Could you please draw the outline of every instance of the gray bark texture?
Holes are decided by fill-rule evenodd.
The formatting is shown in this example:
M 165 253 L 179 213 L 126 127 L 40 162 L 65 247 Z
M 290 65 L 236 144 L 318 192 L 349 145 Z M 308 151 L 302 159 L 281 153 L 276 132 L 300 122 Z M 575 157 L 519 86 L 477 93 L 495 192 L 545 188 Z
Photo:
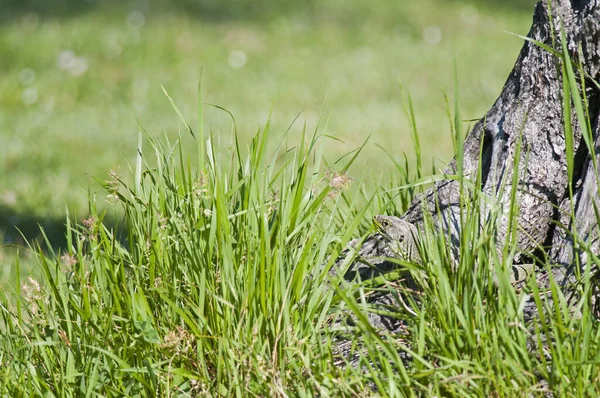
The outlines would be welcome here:
M 600 242 L 595 212 L 598 211 L 599 190 L 597 179 L 600 170 L 595 170 L 590 151 L 583 139 L 578 119 L 573 117 L 575 165 L 573 179 L 573 204 L 569 198 L 563 96 L 562 61 L 555 55 L 528 40 L 524 45 L 499 97 L 491 108 L 469 133 L 464 142 L 463 176 L 474 181 L 479 168 L 481 173 L 481 190 L 507 209 L 511 199 L 511 191 L 515 164 L 519 164 L 518 173 L 517 201 L 519 208 L 516 263 L 530 262 L 537 257 L 561 265 L 554 276 L 564 283 L 570 281 L 574 264 L 584 266 L 589 260 L 573 241 L 568 231 L 576 231 L 592 248 L 591 252 L 600 253 Z M 580 91 L 587 101 L 595 155 L 600 166 L 600 89 L 596 82 L 600 81 L 600 0 L 542 0 L 535 7 L 532 26 L 528 37 L 560 52 L 562 47 L 561 27 L 564 27 L 566 42 L 573 63 L 581 62 L 586 77 L 578 82 Z M 457 260 L 461 234 L 459 194 L 460 186 L 456 179 L 435 182 L 432 188 L 417 197 L 401 219 L 422 231 L 425 218 L 431 216 L 437 228 L 447 236 L 452 256 Z M 364 242 L 355 262 L 345 276 L 365 275 L 360 259 L 372 255 L 383 246 L 382 234 L 377 233 Z M 369 320 L 373 327 L 384 330 L 399 331 L 402 324 L 370 313 Z M 374 295 L 372 301 L 390 307 L 404 305 L 396 292 Z M 507 239 L 508 217 L 500 217 L 497 242 L 503 242 Z M 456 175 L 460 168 L 455 158 L 444 173 Z M 540 284 L 547 282 L 548 278 L 540 269 Z M 483 205 L 481 210 L 484 218 L 489 209 Z M 519 139 L 522 144 L 520 153 L 517 148 Z M 387 255 L 384 248 L 380 255 Z M 571 209 L 576 211 L 573 219 Z
M 519 222 L 518 246 L 522 254 L 533 253 L 541 246 L 554 242 L 551 258 L 569 266 L 572 245 L 567 239 L 555 240 L 553 236 L 559 229 L 554 222 L 562 219 L 558 208 L 568 210 L 568 182 L 562 92 L 562 73 L 558 58 L 533 43 L 525 42 L 514 67 L 507 80 L 500 96 L 492 107 L 476 125 L 465 140 L 463 170 L 465 177 L 474 176 L 481 166 L 483 192 L 494 197 L 507 208 L 510 200 L 517 142 L 522 139 L 522 149 L 520 154 L 518 184 L 520 217 Z M 547 1 L 543 0 L 537 4 L 528 37 L 560 51 L 560 25 L 564 26 L 569 50 L 574 63 L 580 59 L 588 76 L 598 81 L 600 65 L 600 7 L 597 1 L 553 0 L 550 12 Z M 422 223 L 424 210 L 434 216 L 439 227 L 448 233 L 451 241 L 458 245 L 460 233 L 459 183 L 454 180 L 439 182 L 421 197 L 415 200 L 402 219 L 417 225 Z M 597 200 L 597 187 L 588 149 L 583 142 L 576 118 L 572 122 L 575 128 L 574 149 L 576 154 L 575 177 L 577 218 L 582 222 L 578 229 L 591 229 L 590 221 L 595 220 L 592 203 Z M 596 138 L 600 121 L 598 87 L 588 78 L 585 84 L 593 130 Z M 498 241 L 504 242 L 507 224 L 500 225 Z M 455 159 L 446 170 L 446 174 L 456 174 L 457 167 Z M 563 225 L 569 225 L 570 216 L 567 211 Z M 506 184 L 504 190 L 499 189 L 502 183 Z M 482 152 L 480 165 L 480 147 Z

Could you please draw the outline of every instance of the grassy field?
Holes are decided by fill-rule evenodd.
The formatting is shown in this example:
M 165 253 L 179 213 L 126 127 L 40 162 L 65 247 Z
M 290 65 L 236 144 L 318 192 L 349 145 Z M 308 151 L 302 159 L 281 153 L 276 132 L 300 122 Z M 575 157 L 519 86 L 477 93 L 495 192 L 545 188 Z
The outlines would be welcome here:
M 568 303 L 560 287 L 551 281 L 549 294 L 540 292 L 534 278 L 518 290 L 508 282 L 509 258 L 498 259 L 495 213 L 479 220 L 481 201 L 478 184 L 461 177 L 461 219 L 465 221 L 458 265 L 449 262 L 443 233 L 432 228 L 423 236 L 421 264 L 405 262 L 400 272 L 416 284 L 417 292 L 384 277 L 377 286 L 349 283 L 328 271 L 349 240 L 373 232 L 372 215 L 403 213 L 419 188 L 411 184 L 416 174 L 411 162 L 405 168 L 401 151 L 412 151 L 399 79 L 412 94 L 426 166 L 435 154 L 444 162 L 454 155 L 450 137 L 462 137 L 470 125 L 461 121 L 481 116 L 496 96 L 521 43 L 502 31 L 526 32 L 531 7 L 461 2 L 386 2 L 374 7 L 371 2 L 309 1 L 293 8 L 266 0 L 251 3 L 185 0 L 175 3 L 56 2 L 3 0 L 0 31 L 2 171 L 0 214 L 2 239 L 7 243 L 18 241 L 11 229 L 20 225 L 28 236 L 36 236 L 37 222 L 47 227 L 49 243 L 37 252 L 5 245 L 0 250 L 0 396 L 199 396 L 350 397 L 385 396 L 599 396 L 600 330 L 589 303 L 598 264 L 582 277 L 579 301 Z M 369 294 L 385 289 L 402 293 L 403 305 L 383 310 L 403 326 L 398 335 L 375 331 L 366 319 Z M 359 366 L 348 366 L 335 348 L 340 338 L 351 342 Z M 462 113 L 447 112 L 442 92 L 452 92 L 458 83 Z M 537 316 L 525 318 L 524 306 L 532 300 Z M 228 113 L 207 104 L 220 104 L 235 114 L 235 132 Z M 198 74 L 203 65 L 202 100 L 198 101 Z M 371 134 L 371 142 L 355 157 L 354 151 Z M 287 127 L 302 109 L 304 113 L 286 136 Z M 504 244 L 507 253 L 517 249 L 510 238 Z M 394 166 L 382 147 L 401 163 Z M 449 110 L 460 101 L 452 94 Z M 177 107 L 161 90 L 163 84 Z
M 303 113 L 288 133 L 289 145 L 294 145 L 305 121 L 311 129 L 320 120 L 327 125 L 327 133 L 341 140 L 328 140 L 323 149 L 329 160 L 358 147 L 370 135 L 369 143 L 351 173 L 360 176 L 365 166 L 372 182 L 388 174 L 392 163 L 377 145 L 386 148 L 395 159 L 402 159 L 404 150 L 413 161 L 400 83 L 412 94 L 427 166 L 435 155 L 441 164 L 449 160 L 451 152 L 443 93 L 452 91 L 455 64 L 461 84 L 461 103 L 466 120 L 480 117 L 496 97 L 523 43 L 504 31 L 526 34 L 531 20 L 532 2 L 383 1 L 374 6 L 368 1 L 307 1 L 294 6 L 265 0 L 251 3 L 184 0 L 176 2 L 158 1 L 18 1 L 4 0 L 0 5 L 0 138 L 3 153 L 0 162 L 0 242 L 22 242 L 14 228 L 16 224 L 28 237 L 39 236 L 37 224 L 44 225 L 51 238 L 60 241 L 66 208 L 79 220 L 88 214 L 86 190 L 98 191 L 100 182 L 114 169 L 126 175 L 134 156 L 139 123 L 152 135 L 175 137 L 183 125 L 176 120 L 160 85 L 167 89 L 192 127 L 196 125 L 197 87 L 200 68 L 204 68 L 204 92 L 209 102 L 225 107 L 234 114 L 243 148 L 272 112 L 272 138 L 268 145 L 271 151 L 298 114 Z M 227 141 L 231 127 L 229 115 L 210 106 L 206 110 L 206 126 Z
M 315 397 L 428 396 L 461 397 L 599 396 L 600 330 L 589 303 L 594 272 L 582 277 L 580 300 L 569 303 L 557 283 L 550 282 L 550 295 L 540 291 L 533 277 L 519 290 L 508 282 L 509 259 L 498 259 L 495 220 L 500 219 L 491 201 L 471 188 L 481 185 L 464 179 L 462 204 L 463 234 L 472 239 L 461 239 L 459 265 L 449 261 L 444 234 L 429 224 L 421 242 L 423 263 L 402 262 L 401 276 L 413 279 L 417 292 L 392 279 L 380 278 L 378 286 L 350 283 L 328 272 L 350 239 L 374 231 L 369 217 L 380 212 L 403 213 L 418 188 L 385 193 L 389 189 L 413 182 L 400 171 L 378 189 L 350 190 L 348 175 L 352 160 L 349 156 L 330 169 L 322 166 L 322 131 L 305 131 L 291 152 L 283 148 L 271 156 L 265 152 L 273 131 L 267 122 L 246 153 L 222 151 L 217 137 L 196 141 L 194 147 L 146 136 L 145 146 L 139 146 L 127 183 L 115 172 L 103 186 L 113 208 L 125 214 L 125 238 L 103 222 L 104 213 L 95 211 L 81 223 L 68 222 L 66 250 L 35 256 L 36 274 L 22 275 L 0 295 L 0 395 L 9 396 Z M 376 309 L 403 325 L 396 335 L 373 329 L 364 314 Z M 374 293 L 388 290 L 402 295 L 404 305 L 375 309 L 366 299 Z M 335 354 L 340 338 L 350 342 L 350 358 Z M 532 300 L 539 316 L 525 317 L 525 303 Z M 481 200 L 495 210 L 480 220 Z M 506 252 L 515 250 L 516 241 L 507 240 Z M 356 355 L 358 366 L 345 363 Z M 454 125 L 462 124 L 455 114 Z

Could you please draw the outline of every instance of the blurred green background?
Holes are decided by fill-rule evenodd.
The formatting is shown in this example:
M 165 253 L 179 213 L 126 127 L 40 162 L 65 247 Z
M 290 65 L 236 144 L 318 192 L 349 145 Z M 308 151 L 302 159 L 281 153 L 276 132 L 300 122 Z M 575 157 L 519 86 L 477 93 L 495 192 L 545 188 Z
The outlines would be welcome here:
M 139 121 L 151 135 L 167 134 L 174 139 L 182 126 L 161 89 L 163 84 L 193 127 L 197 122 L 197 86 L 200 67 L 204 68 L 203 82 L 205 101 L 223 106 L 235 115 L 239 135 L 245 140 L 264 124 L 271 110 L 274 144 L 299 112 L 304 111 L 287 138 L 288 146 L 296 145 L 304 120 L 310 129 L 315 127 L 325 101 L 326 132 L 342 140 L 324 143 L 329 160 L 358 147 L 370 135 L 370 143 L 353 171 L 359 175 L 365 166 L 374 182 L 393 168 L 377 143 L 399 159 L 412 148 L 399 81 L 412 94 L 427 167 L 435 155 L 440 166 L 450 160 L 452 150 L 443 93 L 453 93 L 455 64 L 458 72 L 462 113 L 465 119 L 480 118 L 498 95 L 523 42 L 505 32 L 527 34 L 531 21 L 534 1 L 370 0 L 314 0 L 296 1 L 256 0 L 134 0 L 130 1 L 72 0 L 0 0 L 0 243 L 21 243 L 17 227 L 30 239 L 38 235 L 38 224 L 46 228 L 51 238 L 61 240 L 66 210 L 79 220 L 87 215 L 87 189 L 98 193 L 101 202 L 104 195 L 95 179 L 103 181 L 112 168 L 127 177 L 135 155 Z M 226 113 L 207 107 L 207 124 L 225 148 L 231 140 L 231 123 Z

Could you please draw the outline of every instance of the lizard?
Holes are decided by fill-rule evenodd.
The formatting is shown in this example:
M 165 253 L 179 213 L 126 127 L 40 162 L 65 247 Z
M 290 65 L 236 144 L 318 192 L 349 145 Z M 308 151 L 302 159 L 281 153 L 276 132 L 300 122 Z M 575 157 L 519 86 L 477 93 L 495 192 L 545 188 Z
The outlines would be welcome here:
M 422 263 L 418 248 L 419 231 L 415 225 L 397 217 L 382 215 L 377 215 L 373 217 L 373 222 L 377 228 L 379 233 L 389 242 L 389 248 L 395 254 L 393 257 L 399 256 L 404 259 L 418 263 Z M 510 271 L 509 280 L 511 284 L 517 285 L 526 280 L 533 272 L 535 268 L 535 264 L 532 263 L 528 264 L 513 264 Z M 499 280 L 495 274 L 493 280 L 494 285 L 498 286 Z
M 418 233 L 416 226 L 397 217 L 385 216 L 375 216 L 372 221 L 376 228 L 375 233 L 369 235 L 363 243 L 358 238 L 348 243 L 347 247 L 337 260 L 338 267 L 352 249 L 357 250 L 352 266 L 343 273 L 343 277 L 348 281 L 354 280 L 358 277 L 363 281 L 376 279 L 400 268 L 398 263 L 390 260 L 396 258 L 416 262 L 420 259 L 417 248 L 416 240 Z M 338 274 L 339 268 L 335 267 L 330 270 L 330 275 Z

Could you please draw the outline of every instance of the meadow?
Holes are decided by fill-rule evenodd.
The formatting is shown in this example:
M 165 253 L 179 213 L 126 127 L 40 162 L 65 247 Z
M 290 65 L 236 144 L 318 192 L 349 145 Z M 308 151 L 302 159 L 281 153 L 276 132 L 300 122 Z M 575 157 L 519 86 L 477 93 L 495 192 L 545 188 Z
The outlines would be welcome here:
M 559 286 L 551 283 L 553 307 L 532 281 L 519 290 L 503 279 L 494 287 L 491 273 L 511 266 L 498 259 L 493 233 L 478 233 L 494 226 L 478 219 L 477 191 L 464 188 L 465 229 L 474 242 L 461 242 L 461 261 L 456 270 L 447 260 L 441 233 L 422 244 L 428 260 L 401 270 L 419 285 L 419 295 L 406 294 L 406 304 L 387 313 L 402 324 L 402 333 L 392 335 L 372 329 L 364 314 L 371 309 L 366 298 L 379 289 L 400 289 L 394 280 L 383 280 L 378 286 L 350 283 L 328 272 L 351 239 L 373 233 L 373 214 L 402 214 L 422 187 L 415 183 L 419 168 L 432 173 L 455 156 L 452 140 L 459 141 L 496 98 L 523 42 L 504 32 L 527 33 L 532 7 L 519 2 L 381 2 L 308 1 L 294 6 L 264 0 L 253 3 L 183 0 L 179 2 L 139 1 L 130 3 L 57 1 L 50 9 L 46 2 L 4 0 L 1 29 L 0 134 L 3 146 L 0 201 L 2 288 L 0 292 L 0 395 L 10 396 L 530 396 L 598 396 L 600 329 L 584 296 L 574 317 Z M 336 350 L 338 340 L 349 340 L 359 366 L 348 366 Z M 540 316 L 525 320 L 524 305 L 531 297 Z M 41 243 L 28 246 L 13 227 Z M 589 274 L 581 290 L 590 295 Z

